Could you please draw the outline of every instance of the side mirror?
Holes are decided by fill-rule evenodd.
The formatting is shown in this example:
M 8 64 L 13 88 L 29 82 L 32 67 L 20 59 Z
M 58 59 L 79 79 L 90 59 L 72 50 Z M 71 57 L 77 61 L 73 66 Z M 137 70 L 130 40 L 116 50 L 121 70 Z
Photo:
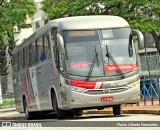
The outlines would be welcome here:
M 59 34 L 57 34 L 57 43 L 60 54 L 64 54 L 65 53 L 64 42 L 62 36 Z
M 138 36 L 138 44 L 139 50 L 145 49 L 144 48 L 144 37 L 142 33 L 138 30 L 134 29 L 132 29 L 132 33 Z

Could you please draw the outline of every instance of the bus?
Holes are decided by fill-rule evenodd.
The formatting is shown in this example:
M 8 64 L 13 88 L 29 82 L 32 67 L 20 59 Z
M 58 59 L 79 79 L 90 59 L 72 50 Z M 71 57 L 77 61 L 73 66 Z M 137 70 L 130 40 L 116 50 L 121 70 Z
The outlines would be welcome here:
M 136 52 L 136 48 L 140 49 L 144 49 L 144 41 L 142 33 L 135 29 L 131 29 L 127 21 L 118 16 L 98 15 L 93 16 L 78 16 L 55 19 L 39 29 L 13 50 L 13 61 L 12 65 L 13 73 L 13 80 L 17 112 L 25 113 L 27 119 L 32 119 L 36 114 L 55 113 L 58 119 L 63 119 L 76 116 L 82 116 L 83 110 L 92 109 L 103 109 L 107 107 L 113 107 L 113 115 L 120 115 L 122 111 L 121 104 L 136 103 L 140 101 L 140 80 L 138 68 L 138 62 Z

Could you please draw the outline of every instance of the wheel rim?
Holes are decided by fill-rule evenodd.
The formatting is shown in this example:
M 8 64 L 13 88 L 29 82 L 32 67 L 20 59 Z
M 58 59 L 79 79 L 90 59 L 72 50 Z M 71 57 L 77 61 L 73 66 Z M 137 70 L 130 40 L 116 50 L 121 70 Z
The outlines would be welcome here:
M 26 113 L 25 111 L 27 117 L 28 115 L 28 108 L 26 106 Z
M 54 111 L 56 112 L 57 110 L 57 103 L 56 99 L 54 95 L 52 95 L 52 106 Z
M 25 114 L 28 119 L 28 117 L 29 113 L 28 108 L 26 101 L 25 102 Z

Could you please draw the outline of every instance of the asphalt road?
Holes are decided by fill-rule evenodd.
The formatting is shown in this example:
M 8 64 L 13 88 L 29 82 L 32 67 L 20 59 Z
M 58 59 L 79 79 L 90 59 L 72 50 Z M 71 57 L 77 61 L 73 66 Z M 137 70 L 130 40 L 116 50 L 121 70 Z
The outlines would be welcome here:
M 159 115 L 143 114 L 123 114 L 122 116 L 118 116 L 116 117 L 110 114 L 104 115 L 97 115 L 99 114 L 93 115 L 94 114 L 90 115 L 85 115 L 81 117 L 77 117 L 69 119 L 61 120 L 59 120 L 50 116 L 48 117 L 44 117 L 40 119 L 36 119 L 31 121 L 21 121 L 23 122 L 17 121 L 12 121 L 12 125 L 15 126 L 17 125 L 13 125 L 13 123 L 15 124 L 20 122 L 21 123 L 31 124 L 31 123 L 36 123 L 41 126 L 42 124 L 43 128 L 22 128 L 18 127 L 7 128 L 7 130 L 12 129 L 10 130 L 15 130 L 19 129 L 26 130 L 30 129 L 37 130 L 44 130 L 42 129 L 49 130 L 53 129 L 56 130 L 104 130 L 109 129 L 128 130 L 132 129 L 135 130 L 147 129 L 151 130 L 153 129 L 157 130 L 160 129 L 160 117 Z M 5 129 L 6 130 L 6 128 L 2 127 L 0 128 L 1 130 Z M 150 127 L 146 127 L 149 123 Z M 35 125 L 36 124 L 32 124 L 33 125 Z M 11 121 L 6 121 L 9 122 Z M 152 127 L 155 126 L 157 127 Z
M 44 117 L 46 116 L 44 116 L 40 118 L 41 117 L 37 117 L 40 119 L 36 119 L 32 121 L 57 121 L 55 122 L 62 121 L 160 121 L 160 115 L 144 114 L 123 114 L 120 116 L 115 116 L 112 114 L 86 114 L 88 115 L 84 115 L 80 117 L 76 117 L 68 119 L 59 120 L 55 117 L 52 115 Z

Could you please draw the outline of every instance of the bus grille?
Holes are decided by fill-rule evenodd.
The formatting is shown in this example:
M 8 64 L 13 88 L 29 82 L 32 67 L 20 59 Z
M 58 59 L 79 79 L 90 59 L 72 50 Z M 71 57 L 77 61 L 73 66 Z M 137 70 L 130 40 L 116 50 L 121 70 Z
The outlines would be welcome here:
M 124 87 L 121 87 L 117 88 L 111 88 L 109 93 L 113 93 L 122 92 L 128 89 L 129 88 Z
M 104 90 L 100 90 L 96 89 L 98 90 L 94 89 L 96 90 L 88 90 L 83 93 L 92 94 L 104 94 Z
M 105 89 L 96 89 L 94 90 L 88 90 L 83 93 L 94 95 L 97 94 L 106 94 L 104 90 Z M 126 87 L 120 87 L 118 88 L 108 88 L 109 90 L 108 95 L 110 93 L 114 93 L 126 91 L 128 88 Z

